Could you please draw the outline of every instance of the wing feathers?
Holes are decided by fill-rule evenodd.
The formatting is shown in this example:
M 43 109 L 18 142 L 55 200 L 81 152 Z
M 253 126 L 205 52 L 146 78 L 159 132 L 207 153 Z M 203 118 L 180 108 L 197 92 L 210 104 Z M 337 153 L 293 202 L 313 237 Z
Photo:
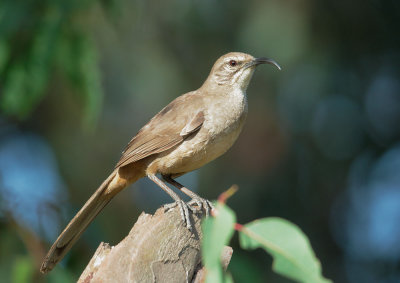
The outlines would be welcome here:
M 122 154 L 121 158 L 115 167 L 121 167 L 145 158 L 154 154 L 168 150 L 178 145 L 191 135 L 199 131 L 204 121 L 204 115 L 203 111 L 196 111 L 202 104 L 202 98 L 198 95 L 194 93 L 190 93 L 174 100 L 162 110 L 142 128 L 134 138 L 130 142 Z
M 204 121 L 204 115 L 203 111 L 199 111 L 196 115 L 182 130 L 180 134 L 182 136 L 187 136 L 199 130 L 202 125 Z

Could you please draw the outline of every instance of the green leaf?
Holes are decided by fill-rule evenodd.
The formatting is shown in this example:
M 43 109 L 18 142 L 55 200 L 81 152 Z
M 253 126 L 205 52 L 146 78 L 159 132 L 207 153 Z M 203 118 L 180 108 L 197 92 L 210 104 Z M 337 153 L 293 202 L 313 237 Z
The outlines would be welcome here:
M 224 204 L 218 203 L 215 206 L 216 216 L 207 218 L 203 221 L 202 226 L 203 233 L 202 250 L 203 263 L 207 271 L 206 282 L 211 282 L 215 283 L 224 282 L 232 282 L 231 277 L 224 275 L 221 264 L 221 256 L 223 249 L 229 242 L 234 232 L 234 224 L 236 220 L 234 212 Z
M 251 222 L 243 227 L 239 235 L 241 247 L 245 249 L 254 249 L 259 247 L 263 248 L 273 256 L 273 270 L 282 275 L 297 281 L 310 283 L 319 282 L 332 282 L 321 275 L 321 266 L 313 251 L 308 239 L 299 227 L 286 220 L 279 218 L 266 218 Z

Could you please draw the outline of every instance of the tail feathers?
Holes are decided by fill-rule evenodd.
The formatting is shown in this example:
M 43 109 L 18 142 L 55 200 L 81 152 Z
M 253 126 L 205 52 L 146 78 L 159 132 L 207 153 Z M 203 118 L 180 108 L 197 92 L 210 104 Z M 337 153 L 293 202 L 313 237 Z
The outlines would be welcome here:
M 116 170 L 107 178 L 70 222 L 54 243 L 50 249 L 43 262 L 40 270 L 42 273 L 46 273 L 52 270 L 55 265 L 60 261 L 80 237 L 87 227 L 97 215 L 108 203 L 115 195 L 115 193 L 107 193 L 111 190 L 106 190 L 116 174 L 117 170 Z

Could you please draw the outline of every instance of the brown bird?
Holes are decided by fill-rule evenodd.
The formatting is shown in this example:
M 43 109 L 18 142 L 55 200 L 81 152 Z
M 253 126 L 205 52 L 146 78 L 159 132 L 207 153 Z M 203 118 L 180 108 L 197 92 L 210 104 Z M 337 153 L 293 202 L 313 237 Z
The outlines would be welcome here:
M 280 66 L 273 60 L 265 58 L 256 58 L 244 53 L 233 52 L 222 56 L 217 60 L 203 85 L 197 90 L 185 94 L 175 99 L 165 107 L 144 126 L 128 144 L 114 170 L 70 222 L 51 247 L 42 264 L 41 273 L 47 273 L 59 262 L 78 239 L 90 223 L 114 196 L 127 186 L 146 176 L 170 195 L 179 207 L 185 224 L 190 230 L 189 210 L 205 209 L 207 216 L 211 206 L 210 202 L 200 197 L 173 179 L 186 173 L 199 168 L 223 154 L 230 148 L 237 138 L 243 126 L 247 112 L 246 90 L 257 65 L 266 63 L 275 65 L 280 70 Z M 155 175 L 160 174 L 164 181 L 176 187 L 193 200 L 186 204 L 175 192 Z

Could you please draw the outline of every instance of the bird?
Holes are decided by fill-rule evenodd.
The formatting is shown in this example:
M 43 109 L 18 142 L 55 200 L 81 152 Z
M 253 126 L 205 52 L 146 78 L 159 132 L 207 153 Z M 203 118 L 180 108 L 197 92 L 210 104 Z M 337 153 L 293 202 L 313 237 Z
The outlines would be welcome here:
M 148 178 L 155 183 L 171 196 L 174 201 L 173 206 L 178 206 L 183 219 L 183 223 L 191 231 L 192 227 L 189 217 L 189 211 L 204 210 L 207 216 L 212 206 L 209 201 L 199 196 L 175 180 L 175 178 L 199 168 L 225 153 L 235 142 L 244 125 L 248 110 L 246 90 L 257 66 L 261 64 L 272 64 L 280 70 L 281 68 L 275 60 L 263 57 L 256 58 L 249 54 L 238 52 L 230 52 L 217 59 L 208 76 L 200 88 L 177 97 L 153 117 L 148 123 L 143 126 L 127 145 L 113 171 L 87 201 L 62 232 L 51 247 L 44 259 L 40 269 L 41 273 L 48 273 L 62 259 L 101 210 L 109 203 L 111 199 L 127 186 L 144 177 Z M 166 183 L 177 188 L 192 199 L 186 204 Z

